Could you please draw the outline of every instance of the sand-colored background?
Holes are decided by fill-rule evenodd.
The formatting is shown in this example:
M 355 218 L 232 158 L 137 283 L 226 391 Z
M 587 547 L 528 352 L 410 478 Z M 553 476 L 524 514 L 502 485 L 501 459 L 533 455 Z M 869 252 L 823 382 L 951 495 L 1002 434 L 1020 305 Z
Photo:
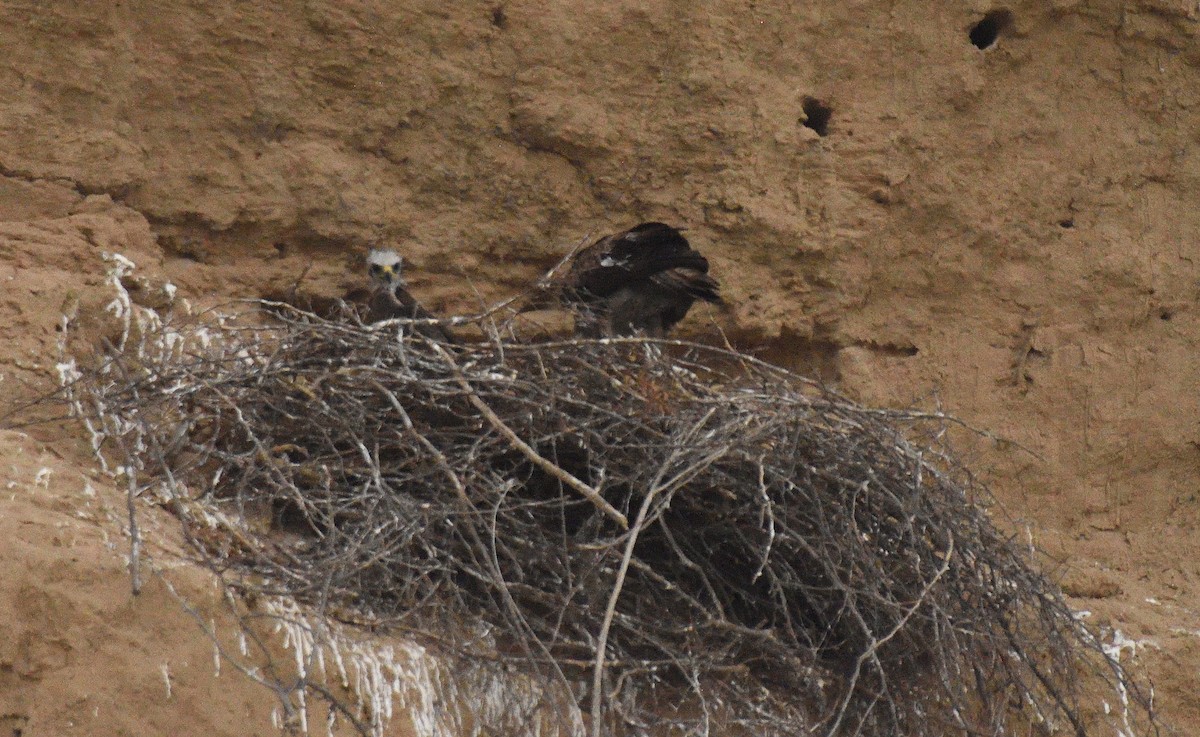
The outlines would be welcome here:
M 10 2 L 0 12 L 0 394 L 11 399 L 51 380 L 59 314 L 78 309 L 84 324 L 107 302 L 101 251 L 123 252 L 152 280 L 171 280 L 181 297 L 202 305 L 287 288 L 308 268 L 302 288 L 332 297 L 355 285 L 364 244 L 389 240 L 406 254 L 412 288 L 434 310 L 466 310 L 521 289 L 580 239 L 653 218 L 687 226 L 734 307 L 730 314 L 698 308 L 682 328 L 693 336 L 725 329 L 740 346 L 800 370 L 818 372 L 866 403 L 940 406 L 1016 444 L 991 443 L 973 459 L 1008 509 L 1057 560 L 1075 605 L 1139 642 L 1135 662 L 1153 679 L 1161 708 L 1187 734 L 1200 731 L 1200 268 L 1200 6 L 1193 0 L 1041 0 L 999 4 L 921 0 L 530 2 L 320 0 L 292 4 L 124 0 L 120 3 Z M 268 734 L 272 696 L 228 671 L 215 678 L 210 644 L 158 581 L 131 600 L 122 557 L 122 492 L 93 469 L 84 436 L 39 426 L 0 434 L 0 622 L 0 735 Z M 148 513 L 150 548 L 166 566 L 176 545 L 171 518 Z M 176 565 L 169 576 L 197 601 L 213 594 L 202 573 Z M 998 8 L 999 38 L 982 51 L 967 37 L 972 25 Z M 832 110 L 823 136 L 804 124 L 815 99 Z M 135 298 L 161 299 L 151 285 Z

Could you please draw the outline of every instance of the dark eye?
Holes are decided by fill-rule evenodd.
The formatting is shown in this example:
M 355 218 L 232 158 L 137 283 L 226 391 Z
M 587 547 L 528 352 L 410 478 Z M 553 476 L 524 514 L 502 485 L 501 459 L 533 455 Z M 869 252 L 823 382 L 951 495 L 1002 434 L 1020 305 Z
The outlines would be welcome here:
M 372 274 L 377 274 L 381 272 L 382 268 L 379 264 L 371 264 L 369 267 L 369 272 Z

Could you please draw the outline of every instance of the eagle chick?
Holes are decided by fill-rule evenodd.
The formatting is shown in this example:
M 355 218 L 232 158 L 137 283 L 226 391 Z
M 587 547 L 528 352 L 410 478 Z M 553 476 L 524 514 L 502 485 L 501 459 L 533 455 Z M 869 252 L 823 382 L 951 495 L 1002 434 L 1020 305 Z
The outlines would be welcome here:
M 374 323 L 396 318 L 415 319 L 436 319 L 407 291 L 402 275 L 402 257 L 391 248 L 372 248 L 367 255 L 368 272 L 371 282 L 371 295 L 368 305 L 367 322 Z M 434 323 L 412 325 L 414 331 L 431 339 L 447 343 L 456 343 L 457 339 L 442 325 Z

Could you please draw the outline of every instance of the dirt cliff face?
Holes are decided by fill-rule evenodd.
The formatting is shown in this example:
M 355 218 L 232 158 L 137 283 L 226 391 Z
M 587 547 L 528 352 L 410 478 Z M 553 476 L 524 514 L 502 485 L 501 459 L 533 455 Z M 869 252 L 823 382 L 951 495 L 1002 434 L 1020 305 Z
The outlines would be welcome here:
M 803 371 L 818 372 L 864 402 L 934 405 L 998 436 L 972 458 L 1024 532 L 1063 562 L 1064 585 L 1082 610 L 1147 646 L 1123 652 L 1153 676 L 1162 710 L 1186 731 L 1200 729 L 1195 687 L 1200 660 L 1200 311 L 1200 6 L 1181 0 L 1054 0 L 1050 2 L 726 2 L 334 2 L 263 4 L 128 0 L 119 4 L 59 2 L 6 6 L 0 13 L 0 221 L 0 390 L 15 396 L 52 374 L 58 315 L 75 310 L 103 329 L 103 250 L 124 253 L 150 280 L 134 298 L 170 301 L 154 280 L 171 280 L 179 297 L 203 304 L 290 287 L 335 297 L 359 282 L 358 261 L 366 243 L 386 241 L 403 250 L 413 291 L 436 310 L 466 310 L 521 289 L 581 239 L 653 218 L 679 224 L 710 261 L 732 311 L 695 310 L 682 331 L 696 336 L 724 329 L 739 346 Z M 0 548 L 15 575 L 0 582 L 0 606 L 23 634 L 0 645 L 0 721 L 25 734 L 65 733 L 71 724 L 98 735 L 156 731 L 190 698 L 185 720 L 203 734 L 241 734 L 248 714 L 267 725 L 268 693 L 253 686 L 215 685 L 200 666 L 165 699 L 158 665 L 210 657 L 169 596 L 126 599 L 116 514 L 84 514 L 88 504 L 119 508 L 112 484 L 91 475 L 81 441 L 34 429 L 3 439 L 10 484 L 0 516 L 15 531 Z M 130 639 L 144 657 L 96 657 L 104 632 Z M 94 583 L 85 597 L 72 590 L 82 578 Z M 99 501 L 80 496 L 86 478 Z

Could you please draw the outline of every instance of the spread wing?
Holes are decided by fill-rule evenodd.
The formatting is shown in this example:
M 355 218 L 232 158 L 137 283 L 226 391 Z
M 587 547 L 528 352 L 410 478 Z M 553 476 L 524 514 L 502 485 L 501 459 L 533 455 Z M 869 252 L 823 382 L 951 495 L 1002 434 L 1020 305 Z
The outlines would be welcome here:
M 647 222 L 623 232 L 602 238 L 577 256 L 568 275 L 572 287 L 585 299 L 603 299 L 626 287 L 652 282 L 663 288 L 680 291 L 699 299 L 719 301 L 716 291 L 717 283 L 707 276 L 708 262 L 702 255 L 693 249 L 678 229 L 660 222 Z

